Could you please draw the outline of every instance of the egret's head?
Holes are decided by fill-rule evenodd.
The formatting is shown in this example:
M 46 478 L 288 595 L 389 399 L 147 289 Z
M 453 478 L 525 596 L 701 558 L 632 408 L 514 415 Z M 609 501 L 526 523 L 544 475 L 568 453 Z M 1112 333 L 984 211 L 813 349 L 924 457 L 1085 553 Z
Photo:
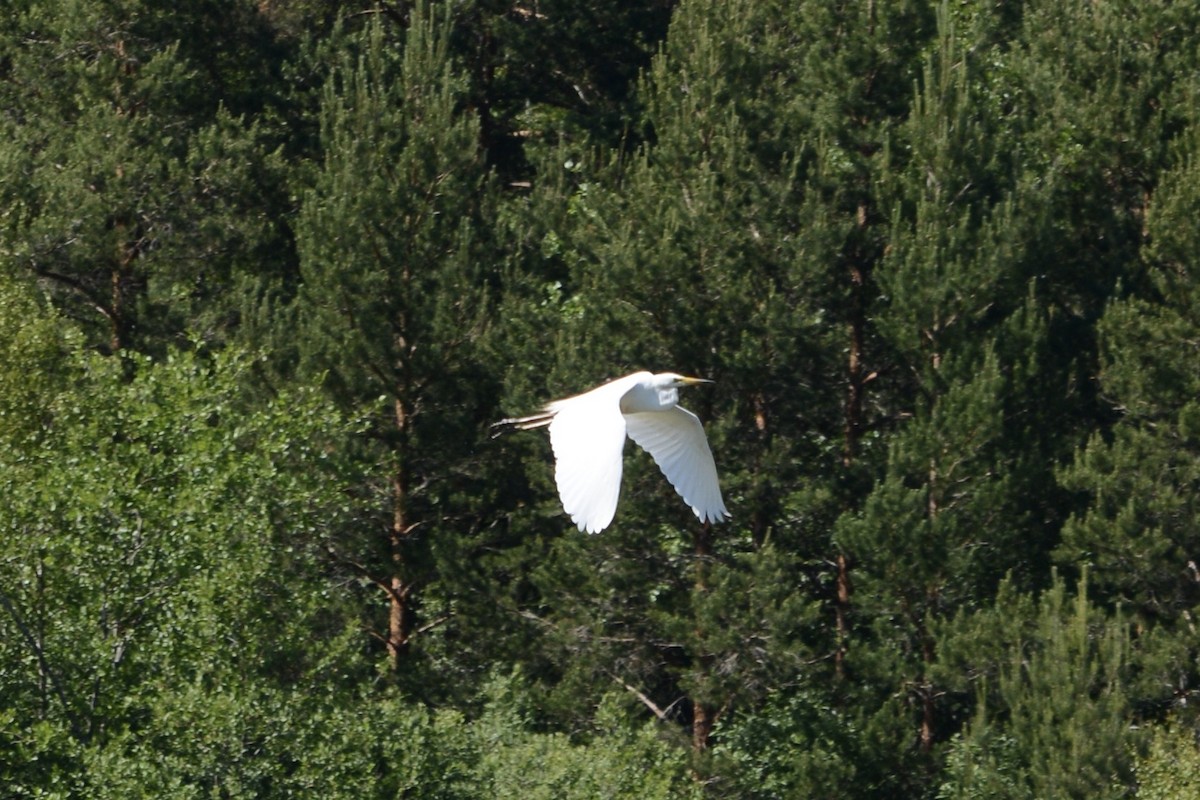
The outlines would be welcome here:
M 649 386 L 657 396 L 658 404 L 661 409 L 673 406 L 679 402 L 678 388 L 694 385 L 712 383 L 710 380 L 680 375 L 676 373 L 660 373 L 652 376 L 649 382 Z

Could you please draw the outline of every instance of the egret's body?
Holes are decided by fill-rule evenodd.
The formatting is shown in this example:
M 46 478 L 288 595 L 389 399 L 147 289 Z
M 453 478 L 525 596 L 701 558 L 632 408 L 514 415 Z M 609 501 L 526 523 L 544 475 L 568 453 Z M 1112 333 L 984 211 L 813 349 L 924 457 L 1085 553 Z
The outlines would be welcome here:
M 547 425 L 556 461 L 555 480 L 565 511 L 580 529 L 595 534 L 611 524 L 619 500 L 624 442 L 627 435 L 654 458 L 660 469 L 702 522 L 719 522 L 729 516 L 722 499 L 713 457 L 698 417 L 678 405 L 678 387 L 708 382 L 671 373 L 653 374 L 643 371 L 619 378 L 580 395 L 549 403 L 541 414 L 501 421 L 523 430 Z

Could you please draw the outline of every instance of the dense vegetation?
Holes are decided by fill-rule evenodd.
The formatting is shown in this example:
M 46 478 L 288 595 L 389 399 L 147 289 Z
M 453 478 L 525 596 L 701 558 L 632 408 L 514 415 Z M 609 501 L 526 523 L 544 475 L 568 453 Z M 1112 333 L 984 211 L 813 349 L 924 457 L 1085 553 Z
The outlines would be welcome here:
M 839 3 L 826 0 L 559 0 L 374 3 L 331 0 L 13 0 L 0 20 L 0 664 L 0 781 L 6 797 L 635 798 L 1193 798 L 1200 795 L 1200 636 L 1200 48 L 1200 5 L 1160 0 Z M 545 435 L 489 436 L 489 423 L 642 367 L 714 378 L 684 399 L 706 422 L 733 522 L 701 528 L 642 453 L 630 451 L 616 524 L 597 537 L 577 533 L 558 505 Z

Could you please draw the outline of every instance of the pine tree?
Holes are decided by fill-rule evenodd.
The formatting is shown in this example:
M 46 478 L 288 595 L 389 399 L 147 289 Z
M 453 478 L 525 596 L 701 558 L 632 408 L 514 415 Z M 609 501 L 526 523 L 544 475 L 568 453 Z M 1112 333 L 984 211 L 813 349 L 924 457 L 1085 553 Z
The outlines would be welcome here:
M 1014 366 L 1001 360 L 1007 352 L 1028 353 L 1028 337 L 1020 347 L 1006 347 L 1009 336 L 1028 334 L 1022 313 L 1028 298 L 1020 273 L 1024 249 L 1013 196 L 1018 191 L 995 148 L 1003 144 L 1002 120 L 978 113 L 981 65 L 972 57 L 947 16 L 942 14 L 939 40 L 929 53 L 910 116 L 894 136 L 892 162 L 883 167 L 877 203 L 890 210 L 891 226 L 886 251 L 872 271 L 882 297 L 871 314 L 887 369 L 875 390 L 877 401 L 893 420 L 883 473 L 861 507 L 838 520 L 838 541 L 857 563 L 859 641 L 853 641 L 849 667 L 876 686 L 890 682 L 909 701 L 916 724 L 916 737 L 896 731 L 897 743 L 914 740 L 926 757 L 946 728 L 938 708 L 942 691 L 931 678 L 938 659 L 929 621 L 990 594 L 1001 576 L 1023 553 L 1014 539 L 1024 532 L 1026 498 L 1014 494 L 1015 452 L 1028 443 L 1010 436 L 1008 420 L 1023 413 Z
M 835 189 L 837 156 L 828 141 L 840 133 L 864 187 L 869 183 L 866 165 L 883 144 L 850 141 L 871 135 L 836 114 L 825 71 L 832 51 L 848 74 L 869 63 L 883 85 L 897 77 L 884 67 L 887 32 L 919 30 L 919 16 L 907 9 L 842 21 L 872 32 L 879 50 L 804 36 L 829 24 L 829 10 L 819 4 L 788 7 L 691 3 L 677 10 L 664 52 L 656 60 L 641 89 L 650 144 L 629 161 L 596 166 L 584 158 L 566 219 L 542 239 L 563 267 L 548 296 L 531 294 L 532 315 L 552 327 L 543 350 L 554 355 L 546 396 L 563 395 L 635 368 L 677 369 L 716 378 L 717 385 L 690 402 L 706 420 L 735 520 L 733 526 L 699 530 L 638 456 L 627 458 L 624 492 L 616 526 L 586 543 L 568 537 L 550 547 L 553 567 L 538 570 L 538 589 L 569 665 L 567 692 L 601 680 L 615 681 L 664 719 L 683 709 L 696 751 L 706 749 L 723 714 L 759 699 L 774 686 L 821 679 L 804 671 L 838 649 L 836 639 L 821 622 L 818 598 L 832 594 L 829 530 L 841 500 L 839 467 L 863 420 L 850 424 L 844 391 L 846 336 L 867 336 L 848 321 L 855 315 L 846 262 L 875 235 L 863 232 L 858 196 Z M 868 78 L 854 78 L 855 101 L 882 120 L 896 103 L 884 90 L 872 95 Z M 824 105 L 823 130 L 810 129 L 809 104 Z M 611 588 L 654 586 L 648 594 Z M 799 82 L 811 95 L 795 96 Z
M 895 134 L 879 191 L 893 221 L 887 249 L 874 274 L 883 295 L 874 318 L 891 364 L 875 387 L 876 397 L 899 423 L 889 436 L 887 469 L 861 509 L 839 523 L 839 541 L 859 559 L 863 645 L 856 667 L 867 674 L 904 675 L 924 751 L 958 725 L 968 705 L 936 685 L 938 656 L 929 625 L 942 614 L 989 598 L 1006 569 L 1028 588 L 1042 584 L 1060 526 L 1078 499 L 1057 483 L 1057 469 L 1084 435 L 1107 417 L 1088 379 L 1096 357 L 1095 322 L 1121 277 L 1137 281 L 1136 253 L 1146 167 L 1156 158 L 1171 127 L 1145 113 L 1154 52 L 1171 52 L 1173 36 L 1147 38 L 1148 47 L 1129 50 L 1129 61 L 1099 58 L 1100 41 L 1124 53 L 1119 34 L 1132 20 L 1109 9 L 1029 6 L 1020 23 L 995 15 L 942 11 L 940 40 L 931 48 L 909 119 Z M 1162 8 L 1130 13 L 1138 31 L 1173 30 Z M 1070 65 L 1060 61 L 1065 48 L 1082 48 Z M 1069 154 L 1060 150 L 1065 129 L 1074 144 Z
M 486 170 L 478 142 L 478 123 L 462 108 L 464 84 L 450 61 L 448 8 L 418 6 L 400 40 L 376 17 L 358 33 L 347 33 L 322 100 L 322 167 L 304 201 L 297 232 L 304 283 L 301 308 L 308 376 L 327 374 L 327 386 L 352 414 L 370 415 L 370 430 L 362 458 L 379 458 L 387 474 L 382 484 L 363 488 L 364 522 L 348 541 L 330 542 L 340 561 L 380 589 L 387 601 L 387 622 L 379 634 L 394 670 L 418 628 L 415 589 L 429 578 L 429 548 L 462 521 L 463 508 L 438 506 L 459 491 L 450 476 L 471 450 L 487 382 L 473 351 L 485 321 L 489 275 L 481 219 L 487 212 Z M 387 532 L 381 548 L 373 531 L 379 523 Z
M 468 76 L 470 101 L 479 114 L 482 143 L 495 170 L 516 189 L 528 185 L 537 158 L 534 151 L 563 142 L 577 149 L 627 147 L 636 133 L 629 124 L 637 109 L 633 88 L 666 32 L 674 3 L 667 0 L 540 0 L 535 4 L 481 2 L 462 8 L 452 45 Z
M 1131 722 L 1132 688 L 1140 659 L 1132 646 L 1131 625 L 1120 616 L 1110 616 L 1090 602 L 1085 578 L 1071 598 L 1062 579 L 1057 577 L 1037 599 L 1016 591 L 1009 581 L 1001 585 L 993 608 L 961 613 L 941 627 L 940 646 L 944 654 L 942 666 L 958 680 L 969 675 L 977 695 L 975 716 L 949 748 L 945 778 L 937 793 L 940 798 L 1128 797 L 1132 781 L 1132 758 L 1138 734 Z
M 227 14 L 201 4 L 167 12 L 150 3 L 133 3 L 118 9 L 102 2 L 20 5 L 0 26 L 6 78 L 1 89 L 3 106 L 17 110 L 3 118 L 1 200 L 5 209 L 3 269 L 35 279 L 50 290 L 61 308 L 82 324 L 95 345 L 109 351 L 133 348 L 161 350 L 167 339 L 193 327 L 217 337 L 229 329 L 232 287 L 240 276 L 282 271 L 290 250 L 282 227 L 270 217 L 281 209 L 283 169 L 271 159 L 264 130 L 242 115 L 259 114 L 276 99 L 265 62 L 269 53 L 249 42 L 267 37 L 250 3 L 235 3 Z M 226 47 L 203 47 L 202 40 L 219 35 Z
M 1175 166 L 1164 174 L 1148 206 L 1146 223 L 1149 246 L 1143 251 L 1147 282 L 1142 290 L 1109 305 L 1099 326 L 1102 350 L 1101 391 L 1120 416 L 1111 430 L 1093 434 L 1063 474 L 1065 484 L 1088 497 L 1088 507 L 1068 520 L 1056 556 L 1068 566 L 1089 569 L 1101 599 L 1132 609 L 1147 628 L 1180 633 L 1175 651 L 1156 667 L 1158 685 L 1173 692 L 1172 704 L 1187 704 L 1195 674 L 1194 649 L 1188 642 L 1200 599 L 1195 553 L 1198 545 L 1194 493 L 1198 478 L 1195 463 L 1200 375 L 1187 353 L 1198 329 L 1196 285 L 1193 266 L 1197 239 L 1189 219 L 1200 207 L 1197 190 L 1196 131 L 1194 122 L 1179 150 Z

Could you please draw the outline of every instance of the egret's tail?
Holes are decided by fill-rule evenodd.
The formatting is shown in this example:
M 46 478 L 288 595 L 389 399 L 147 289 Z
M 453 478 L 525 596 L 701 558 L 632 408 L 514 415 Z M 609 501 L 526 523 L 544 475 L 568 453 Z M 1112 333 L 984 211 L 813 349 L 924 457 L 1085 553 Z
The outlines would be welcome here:
M 493 430 L 492 439 L 509 430 L 527 430 L 547 426 L 553 419 L 557 411 L 548 409 L 537 414 L 524 417 L 502 419 L 490 426 Z

